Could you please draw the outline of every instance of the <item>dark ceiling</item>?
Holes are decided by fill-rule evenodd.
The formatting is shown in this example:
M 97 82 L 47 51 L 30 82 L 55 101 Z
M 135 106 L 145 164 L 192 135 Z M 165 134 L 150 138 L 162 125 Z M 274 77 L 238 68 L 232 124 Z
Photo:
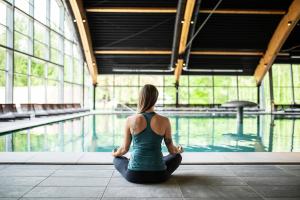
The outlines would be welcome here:
M 137 51 L 142 50 L 172 51 L 174 31 L 176 20 L 176 13 L 124 13 L 108 12 L 102 13 L 87 12 L 87 16 L 94 50 L 133 50 Z M 192 44 L 191 52 L 195 51 L 228 52 L 259 52 L 264 53 L 273 34 L 278 24 L 282 18 L 284 14 L 218 14 L 214 13 L 196 37 Z M 95 54 L 99 74 L 114 74 L 123 73 L 128 74 L 132 73 L 173 74 L 174 72 L 169 71 L 171 60 L 171 53 L 162 55 L 108 54 Z M 255 70 L 262 55 L 196 55 L 191 53 L 187 67 L 192 70 L 183 72 L 183 74 L 224 74 L 253 75 Z M 92 8 L 123 8 L 127 7 L 136 8 L 177 8 L 177 0 L 88 0 L 83 1 L 85 9 Z M 276 10 L 287 11 L 292 0 L 223 0 L 218 9 L 272 11 Z M 293 48 L 300 44 L 300 25 L 296 26 L 287 40 L 282 49 L 285 53 L 298 54 L 299 47 Z M 207 13 L 201 13 L 201 10 L 212 9 L 219 0 L 202 0 L 200 4 L 200 9 L 195 26 L 195 31 L 200 26 L 208 15 Z M 275 62 L 290 62 L 299 63 L 300 59 L 293 59 L 289 56 L 279 56 Z M 188 39 L 190 41 L 191 33 Z

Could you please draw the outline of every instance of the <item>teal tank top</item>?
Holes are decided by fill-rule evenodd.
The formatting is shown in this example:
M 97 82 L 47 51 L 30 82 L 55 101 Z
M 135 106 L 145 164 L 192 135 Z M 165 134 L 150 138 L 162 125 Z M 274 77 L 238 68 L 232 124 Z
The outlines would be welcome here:
M 163 137 L 155 133 L 151 128 L 150 123 L 152 118 L 155 114 L 155 112 L 150 112 L 148 113 L 140 113 L 145 117 L 147 125 L 145 129 L 141 132 L 137 134 L 132 134 L 133 146 L 130 160 L 128 166 L 128 170 L 143 171 L 162 171 L 166 169 L 166 167 L 163 160 L 163 156 L 161 150 L 161 145 Z

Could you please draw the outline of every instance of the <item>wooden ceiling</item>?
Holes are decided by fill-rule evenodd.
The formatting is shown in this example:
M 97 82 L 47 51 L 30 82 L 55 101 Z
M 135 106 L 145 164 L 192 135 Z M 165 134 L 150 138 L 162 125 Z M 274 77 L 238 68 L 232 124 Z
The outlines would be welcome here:
M 176 82 L 180 80 L 180 75 L 197 75 L 201 74 L 208 75 L 255 75 L 258 85 L 273 62 L 287 62 L 300 63 L 299 57 L 290 55 L 299 55 L 299 31 L 300 0 L 245 0 L 241 1 L 233 0 L 182 0 L 90 0 L 86 1 L 78 0 L 70 0 L 71 8 L 76 19 L 87 62 L 92 75 L 99 74 L 174 74 Z M 217 9 L 212 13 L 217 3 L 220 3 Z M 79 5 L 79 15 L 75 4 Z M 201 29 L 197 35 L 195 34 L 201 25 Z M 86 33 L 82 33 L 84 29 Z

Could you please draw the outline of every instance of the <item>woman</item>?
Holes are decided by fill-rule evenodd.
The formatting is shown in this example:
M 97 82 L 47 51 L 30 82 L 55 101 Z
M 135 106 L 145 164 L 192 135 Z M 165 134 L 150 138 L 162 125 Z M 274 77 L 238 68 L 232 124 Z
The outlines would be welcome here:
M 155 86 L 148 84 L 140 90 L 138 107 L 139 113 L 131 116 L 127 118 L 123 145 L 112 153 L 114 157 L 114 164 L 116 169 L 121 173 L 124 178 L 130 182 L 139 183 L 153 183 L 162 182 L 168 179 L 175 170 L 177 169 L 181 162 L 182 158 L 180 154 L 183 152 L 182 147 L 175 147 L 172 141 L 170 122 L 168 118 L 159 115 L 154 112 L 154 106 L 158 97 L 158 91 Z M 170 154 L 163 157 L 161 150 L 162 138 L 164 141 Z M 133 149 L 130 160 L 122 155 L 126 154 L 129 151 L 130 145 L 133 139 Z

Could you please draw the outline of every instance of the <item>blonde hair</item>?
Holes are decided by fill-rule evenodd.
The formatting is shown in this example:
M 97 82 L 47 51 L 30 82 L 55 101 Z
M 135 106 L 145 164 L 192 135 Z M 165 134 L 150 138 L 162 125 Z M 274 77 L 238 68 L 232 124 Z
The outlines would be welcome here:
M 147 84 L 143 86 L 143 87 L 140 91 L 139 95 L 138 108 L 138 112 L 141 113 L 145 112 L 153 106 L 154 106 L 158 98 L 159 93 L 158 92 L 157 88 L 153 85 L 149 84 Z

